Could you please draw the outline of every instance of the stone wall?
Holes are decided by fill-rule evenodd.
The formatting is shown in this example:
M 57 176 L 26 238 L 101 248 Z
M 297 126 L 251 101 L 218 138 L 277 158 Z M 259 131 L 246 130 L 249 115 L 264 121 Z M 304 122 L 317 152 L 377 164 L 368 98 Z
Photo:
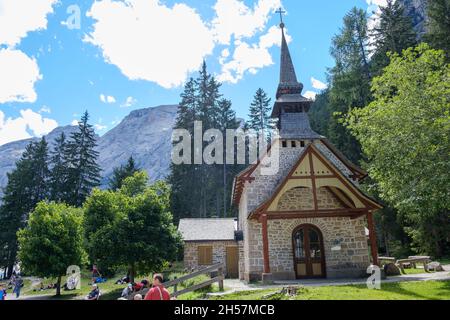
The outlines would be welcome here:
M 327 278 L 360 277 L 364 275 L 367 267 L 370 263 L 366 236 L 364 227 L 366 223 L 365 217 L 354 219 L 347 217 L 330 217 L 324 218 L 284 219 L 268 221 L 269 254 L 271 271 L 275 279 L 295 279 L 292 242 L 292 234 L 295 228 L 303 224 L 311 224 L 317 226 L 322 233 L 324 244 Z M 261 224 L 255 221 L 249 221 L 249 225 L 252 230 L 250 233 L 248 253 L 244 255 L 247 267 L 244 271 L 244 279 L 247 281 L 260 280 L 263 269 L 262 243 Z
M 324 244 L 327 278 L 350 277 L 358 277 L 363 275 L 369 263 L 369 255 L 367 243 L 367 239 L 365 235 L 365 218 L 352 219 L 347 217 L 331 217 L 327 218 L 310 218 L 286 220 L 269 220 L 268 226 L 269 248 L 271 271 L 274 275 L 278 273 L 283 277 L 289 276 L 295 278 L 293 262 L 292 234 L 295 228 L 303 224 L 312 224 L 319 228 L 322 233 Z
M 308 210 L 312 210 L 314 207 L 313 197 L 313 193 L 311 188 L 302 187 L 298 187 L 289 190 L 284 193 L 281 197 L 278 203 L 277 210 L 282 211 L 289 211 Z
M 213 264 L 220 263 L 226 263 L 226 246 L 236 246 L 238 245 L 236 241 L 230 241 L 200 241 L 199 242 L 193 241 L 188 241 L 184 243 L 184 267 L 190 271 L 196 270 L 206 266 L 198 266 L 198 246 L 212 246 L 213 256 Z M 223 271 L 226 272 L 226 270 Z

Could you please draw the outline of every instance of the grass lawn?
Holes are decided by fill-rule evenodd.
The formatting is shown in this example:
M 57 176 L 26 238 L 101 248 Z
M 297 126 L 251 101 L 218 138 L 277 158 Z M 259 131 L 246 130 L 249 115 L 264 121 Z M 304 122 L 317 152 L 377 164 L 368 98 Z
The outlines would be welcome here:
M 91 281 L 90 272 L 84 271 L 81 278 L 81 290 L 65 291 L 61 288 L 61 296 L 55 296 L 56 292 L 56 289 L 51 289 L 40 291 L 39 290 L 35 291 L 35 289 L 39 287 L 38 283 L 33 284 L 29 279 L 24 281 L 24 285 L 21 291 L 21 296 L 40 296 L 47 295 L 51 296 L 51 299 L 59 299 L 63 300 L 78 299 L 82 299 L 91 291 L 91 287 L 90 283 Z M 101 300 L 109 298 L 110 296 L 114 296 L 114 299 L 117 299 L 125 286 L 123 285 L 116 285 L 115 282 L 120 277 L 115 277 L 107 280 L 107 282 L 99 284 L 98 285 L 102 293 Z M 52 278 L 42 279 L 44 287 L 52 283 L 56 283 L 56 279 Z M 62 284 L 64 284 L 66 280 L 66 277 L 62 277 Z M 12 289 L 7 292 L 9 293 L 12 292 Z
M 295 300 L 450 300 L 450 281 L 421 281 L 419 282 L 410 282 L 388 283 L 382 285 L 380 290 L 372 290 L 363 285 L 330 286 L 316 287 L 301 287 L 297 295 L 291 298 Z M 268 296 L 277 292 L 277 288 L 269 290 L 239 292 L 219 297 L 213 297 L 210 299 L 227 300 L 278 300 L 289 299 L 288 297 L 280 295 Z

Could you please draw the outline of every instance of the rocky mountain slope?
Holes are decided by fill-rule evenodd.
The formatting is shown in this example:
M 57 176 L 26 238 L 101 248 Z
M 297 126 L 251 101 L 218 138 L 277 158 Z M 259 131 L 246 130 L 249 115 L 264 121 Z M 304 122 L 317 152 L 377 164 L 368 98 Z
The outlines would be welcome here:
M 427 16 L 426 12 L 427 8 L 427 2 L 430 0 L 398 0 L 405 8 L 405 13 L 412 18 L 415 29 L 420 38 L 424 34 L 426 30 L 426 25 L 425 27 Z
M 114 168 L 125 163 L 130 156 L 134 157 L 138 166 L 146 170 L 153 181 L 166 177 L 169 171 L 172 129 L 175 122 L 177 111 L 177 105 L 167 105 L 137 110 L 133 111 L 126 117 L 119 124 L 97 140 L 98 145 L 97 149 L 100 153 L 98 161 L 102 169 L 102 186 L 106 186 Z M 7 182 L 7 173 L 14 169 L 15 163 L 21 156 L 25 149 L 26 145 L 38 138 L 33 138 L 13 142 L 0 146 L 0 192 Z M 77 128 L 73 126 L 57 127 L 45 137 L 50 144 L 64 131 L 68 137 Z

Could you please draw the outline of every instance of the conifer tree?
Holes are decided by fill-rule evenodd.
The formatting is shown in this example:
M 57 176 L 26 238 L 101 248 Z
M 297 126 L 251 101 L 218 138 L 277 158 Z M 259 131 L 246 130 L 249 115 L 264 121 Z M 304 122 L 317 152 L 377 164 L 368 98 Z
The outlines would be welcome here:
M 450 60 L 450 0 L 431 0 L 433 1 L 428 1 L 427 8 L 428 21 L 427 26 L 427 33 L 425 36 L 425 40 L 429 42 L 434 48 L 443 50 L 446 54 L 448 60 Z
M 249 109 L 249 118 L 247 127 L 254 130 L 258 133 L 264 131 L 268 140 L 270 137 L 270 130 L 274 128 L 274 123 L 271 118 L 270 114 L 272 107 L 270 104 L 271 100 L 262 88 L 259 88 L 256 92 L 253 99 Z
M 194 164 L 194 146 L 193 139 L 191 139 L 191 154 L 190 163 L 178 165 L 171 164 L 171 171 L 168 180 L 172 190 L 171 197 L 171 209 L 175 221 L 187 217 L 199 217 L 226 216 L 232 211 L 227 205 L 230 196 L 232 180 L 237 169 L 235 165 L 213 164 L 207 164 L 203 162 L 199 164 Z M 194 131 L 194 121 L 202 121 L 202 135 L 209 129 L 219 129 L 225 138 L 225 129 L 236 129 L 239 125 L 231 106 L 231 102 L 222 98 L 220 91 L 221 84 L 207 71 L 206 63 L 204 62 L 196 79 L 189 79 L 184 88 L 178 110 L 178 115 L 174 129 L 185 129 L 192 135 Z M 201 146 L 203 151 L 210 142 L 204 141 Z M 227 143 L 224 139 L 224 149 Z M 174 141 L 175 146 L 179 141 Z
M 133 176 L 135 172 L 139 171 L 140 169 L 136 166 L 134 158 L 130 156 L 126 164 L 119 167 L 113 169 L 113 175 L 110 180 L 109 183 L 109 189 L 114 191 L 120 189 L 124 180 L 129 177 Z
M 380 6 L 379 23 L 372 31 L 374 43 L 375 51 L 372 61 L 372 67 L 377 74 L 386 66 L 389 64 L 388 52 L 401 54 L 403 50 L 416 45 L 417 41 L 417 34 L 414 29 L 411 17 L 407 16 L 404 11 L 404 8 L 398 1 L 388 0 L 386 6 Z
M 2 205 L 0 208 L 0 246 L 1 258 L 4 266 L 8 267 L 8 276 L 10 276 L 15 263 L 18 248 L 17 241 L 17 231 L 24 226 L 29 214 L 34 208 L 36 204 L 48 196 L 48 187 L 47 189 L 49 175 L 48 164 L 48 146 L 46 141 L 43 137 L 39 142 L 31 142 L 26 148 L 20 160 L 16 162 L 16 168 L 11 172 L 7 174 L 8 182 L 4 190 L 4 194 L 2 198 Z
M 54 201 L 59 202 L 66 200 L 68 187 L 67 178 L 68 173 L 66 152 L 67 142 L 64 132 L 62 132 L 59 137 L 56 138 L 53 145 L 53 148 L 50 152 L 50 161 L 51 165 L 50 176 L 50 199 Z
M 68 177 L 67 182 L 70 189 L 68 192 L 66 203 L 75 206 L 81 206 L 86 197 L 89 195 L 92 189 L 100 184 L 100 175 L 101 169 L 97 163 L 98 153 L 95 149 L 96 145 L 96 138 L 93 126 L 88 123 L 89 115 L 87 110 L 82 117 L 78 124 L 78 131 L 72 133 L 70 141 L 67 143 L 66 152 L 68 164 Z

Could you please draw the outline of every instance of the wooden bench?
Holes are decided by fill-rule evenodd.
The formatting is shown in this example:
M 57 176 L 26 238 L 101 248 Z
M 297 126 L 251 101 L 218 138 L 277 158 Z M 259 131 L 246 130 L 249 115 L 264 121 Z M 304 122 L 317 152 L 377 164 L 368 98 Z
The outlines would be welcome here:
M 387 257 L 381 256 L 383 257 L 378 257 L 378 261 L 381 267 L 382 266 L 386 264 L 393 263 L 397 262 L 396 261 L 396 258 L 392 257 Z
M 397 260 L 396 264 L 400 269 L 403 274 L 405 274 L 404 267 L 405 265 L 409 264 L 413 267 L 416 268 L 416 264 L 418 263 L 422 263 L 424 267 L 424 271 L 428 273 L 427 264 L 431 262 L 431 257 L 429 256 L 409 256 L 408 259 L 401 259 Z

